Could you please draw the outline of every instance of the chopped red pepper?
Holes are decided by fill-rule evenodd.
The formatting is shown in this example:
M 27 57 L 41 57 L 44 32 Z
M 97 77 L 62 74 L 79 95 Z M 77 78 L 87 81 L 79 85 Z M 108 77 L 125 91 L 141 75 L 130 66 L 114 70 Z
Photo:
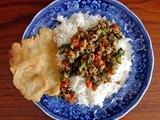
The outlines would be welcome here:
M 86 84 L 87 88 L 91 89 L 92 88 L 92 84 L 91 80 L 86 80 Z
M 101 58 L 101 55 L 95 55 L 95 62 L 98 66 L 99 65 L 103 64 L 103 62 Z
M 120 27 L 116 24 L 112 24 L 112 27 L 114 28 L 118 28 Z
M 65 68 L 70 68 L 70 66 L 69 62 L 65 59 L 62 60 L 62 64 L 63 64 Z
M 79 43 L 78 35 L 76 34 L 72 36 L 71 41 L 72 39 L 72 44 L 77 47 Z
M 101 55 L 95 55 L 95 61 L 100 61 L 101 59 Z
M 114 28 L 117 33 L 121 32 L 120 27 L 116 24 L 112 24 L 113 29 Z
M 112 75 L 114 75 L 116 72 L 115 71 L 110 69 L 108 72 Z
M 110 46 L 109 45 L 109 43 L 107 39 L 104 39 L 103 41 L 103 45 L 106 47 Z
M 62 81 L 60 87 L 61 88 L 63 88 L 69 86 L 70 82 L 68 80 L 66 81 Z
M 74 93 L 70 93 L 69 95 L 68 93 L 67 101 L 70 103 L 72 103 L 74 99 Z
M 83 41 L 80 41 L 77 46 L 79 48 L 83 47 Z
M 95 91 L 97 88 L 98 87 L 94 84 L 92 84 L 92 89 Z
M 74 34 L 71 39 L 71 40 L 78 39 L 78 34 Z
M 72 39 L 72 44 L 77 47 L 79 43 L 79 40 L 78 39 L 74 39 L 73 41 Z

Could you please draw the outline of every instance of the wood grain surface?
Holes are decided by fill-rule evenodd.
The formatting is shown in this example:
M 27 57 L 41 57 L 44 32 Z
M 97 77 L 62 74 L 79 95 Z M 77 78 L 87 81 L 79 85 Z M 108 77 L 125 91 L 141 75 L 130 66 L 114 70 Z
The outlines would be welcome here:
M 8 62 L 9 60 L 8 56 L 8 52 L 13 42 L 20 42 L 24 31 L 29 23 L 39 10 L 40 10 L 53 1 L 51 0 L 0 0 L 0 120 L 49 120 L 51 119 L 40 110 L 32 101 L 28 101 L 24 99 L 17 89 L 13 86 L 12 79 L 12 75 L 10 71 Z M 160 1 L 156 0 L 119 0 L 124 4 L 136 14 L 142 21 L 150 35 L 154 51 L 155 61 L 155 65 L 151 84 L 149 88 L 143 98 L 137 106 L 130 112 L 126 116 L 121 119 L 124 120 L 160 120 Z

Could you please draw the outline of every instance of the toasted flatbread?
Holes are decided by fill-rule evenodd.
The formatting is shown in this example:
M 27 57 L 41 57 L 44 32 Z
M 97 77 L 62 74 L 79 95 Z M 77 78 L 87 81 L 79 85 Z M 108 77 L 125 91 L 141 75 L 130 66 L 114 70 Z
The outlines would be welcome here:
M 43 94 L 47 94 L 52 96 L 54 95 L 58 95 L 60 91 L 60 75 L 59 68 L 57 65 L 56 58 L 55 56 L 58 50 L 57 45 L 54 41 L 53 39 L 55 34 L 54 33 L 51 29 L 47 28 L 42 28 L 39 30 L 39 34 L 38 34 L 34 37 L 22 40 L 21 43 L 14 43 L 12 44 L 12 48 L 9 52 L 10 58 L 9 62 L 10 64 L 10 69 L 13 74 L 14 74 L 13 78 L 13 82 L 16 88 L 20 90 L 21 93 L 26 99 L 35 101 L 39 101 Z

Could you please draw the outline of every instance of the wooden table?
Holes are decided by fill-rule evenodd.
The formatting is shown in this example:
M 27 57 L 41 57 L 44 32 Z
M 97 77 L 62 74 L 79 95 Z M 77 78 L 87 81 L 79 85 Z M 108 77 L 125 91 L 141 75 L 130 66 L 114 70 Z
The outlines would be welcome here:
M 25 100 L 19 92 L 12 84 L 12 75 L 9 69 L 8 58 L 8 52 L 13 42 L 20 42 L 24 31 L 30 22 L 37 12 L 50 3 L 53 0 L 0 0 L 0 120 L 49 120 L 51 119 L 42 112 L 33 102 Z M 160 6 L 160 1 L 154 0 L 119 0 L 131 9 L 141 19 L 149 33 L 151 37 L 154 51 L 155 59 L 155 64 L 154 71 L 151 84 L 147 92 L 141 101 L 135 109 L 134 109 L 124 117 L 123 116 L 122 120 L 160 120 Z

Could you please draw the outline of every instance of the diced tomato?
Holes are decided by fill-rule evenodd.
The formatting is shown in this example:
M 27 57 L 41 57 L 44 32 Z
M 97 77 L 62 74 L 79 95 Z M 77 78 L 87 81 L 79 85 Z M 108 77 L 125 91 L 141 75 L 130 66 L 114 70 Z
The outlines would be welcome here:
M 103 41 L 103 45 L 106 47 L 110 46 L 109 45 L 109 43 L 107 39 L 104 39 Z
M 74 93 L 70 93 L 72 94 L 68 94 L 67 101 L 70 103 L 72 103 L 74 99 Z
M 63 64 L 65 68 L 70 68 L 70 66 L 69 62 L 65 59 L 62 60 L 62 64 Z
M 72 44 L 77 47 L 79 43 L 78 35 L 76 34 L 72 36 L 71 41 L 72 39 Z
M 66 81 L 62 81 L 60 87 L 61 88 L 63 88 L 69 86 L 70 82 L 68 80 Z
M 116 24 L 112 24 L 112 26 L 115 30 L 115 31 L 119 33 L 121 31 L 119 26 Z
M 92 84 L 91 80 L 86 80 L 86 84 L 87 88 L 91 89 L 92 88 Z
M 97 88 L 98 87 L 94 84 L 92 84 L 92 89 L 95 91 Z

